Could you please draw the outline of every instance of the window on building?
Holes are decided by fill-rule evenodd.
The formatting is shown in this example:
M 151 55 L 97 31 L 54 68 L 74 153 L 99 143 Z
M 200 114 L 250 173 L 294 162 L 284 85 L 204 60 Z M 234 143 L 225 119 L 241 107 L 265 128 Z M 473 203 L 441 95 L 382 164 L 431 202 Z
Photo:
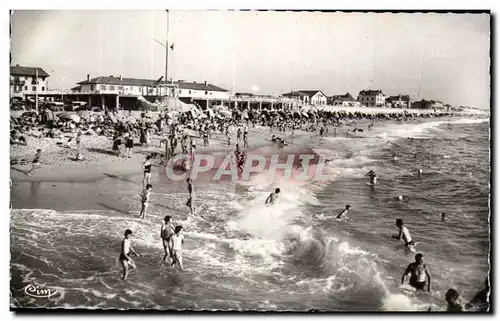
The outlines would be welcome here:
M 90 86 L 90 90 L 93 91 L 94 91 L 94 87 L 95 87 L 92 83 Z
M 106 90 L 107 88 L 107 86 L 105 85 L 100 85 L 102 90 Z
M 208 91 L 205 91 L 205 95 L 208 95 Z
M 17 77 L 14 77 L 14 83 L 20 83 L 20 79 L 19 76 L 15 76 Z
M 25 85 L 24 90 L 28 90 L 28 86 L 26 86 Z
M 36 91 L 37 90 L 36 86 L 32 86 L 32 91 Z
M 190 96 L 192 93 L 192 91 L 190 89 L 189 92 Z
M 109 88 L 109 90 L 115 90 L 115 86 L 110 85 Z
M 182 90 L 179 90 L 179 94 L 182 94 Z
M 42 91 L 45 91 L 45 87 L 43 85 L 41 88 Z
M 118 86 L 118 90 L 122 90 L 125 88 L 122 86 Z

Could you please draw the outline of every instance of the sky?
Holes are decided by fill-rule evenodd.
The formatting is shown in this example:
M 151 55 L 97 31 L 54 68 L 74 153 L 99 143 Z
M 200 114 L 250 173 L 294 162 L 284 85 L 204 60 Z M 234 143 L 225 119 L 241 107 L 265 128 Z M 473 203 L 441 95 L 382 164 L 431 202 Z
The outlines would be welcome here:
M 201 82 L 205 81 L 234 92 L 247 92 L 276 95 L 295 90 L 320 90 L 328 96 L 350 92 L 355 98 L 359 91 L 365 89 L 380 89 L 387 95 L 408 94 L 413 99 L 432 99 L 455 105 L 467 105 L 489 110 L 490 94 L 490 20 L 489 14 L 348 13 L 246 11 L 170 11 L 169 44 L 174 43 L 174 50 L 169 52 L 169 78 Z M 50 74 L 49 89 L 70 89 L 89 74 L 91 78 L 110 75 L 137 78 L 157 79 L 165 73 L 165 48 L 154 40 L 165 43 L 166 37 L 167 13 L 163 11 L 15 11 L 11 17 L 11 65 L 39 66 Z

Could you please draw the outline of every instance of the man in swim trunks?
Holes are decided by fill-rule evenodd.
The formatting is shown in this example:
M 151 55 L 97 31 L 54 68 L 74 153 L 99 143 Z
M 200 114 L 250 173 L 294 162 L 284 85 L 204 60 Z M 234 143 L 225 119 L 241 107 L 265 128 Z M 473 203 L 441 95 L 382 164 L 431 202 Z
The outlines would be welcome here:
M 136 251 L 132 248 L 131 243 L 130 236 L 132 235 L 132 231 L 129 229 L 127 229 L 124 234 L 124 239 L 122 240 L 120 253 L 119 260 L 122 265 L 123 269 L 123 275 L 122 280 L 125 281 L 130 271 L 135 270 L 136 266 L 132 259 L 130 258 L 129 254 L 132 253 L 137 257 L 139 257 Z
M 171 223 L 171 216 L 167 215 L 164 219 L 165 224 L 164 222 L 161 227 L 160 236 L 162 239 L 164 250 L 165 251 L 164 262 L 167 262 L 167 258 L 172 255 L 172 250 L 170 244 L 170 239 L 171 237 L 174 233 L 174 228 Z
M 141 203 L 142 205 L 141 210 L 139 216 L 143 219 L 144 219 L 147 211 L 150 194 L 152 187 L 152 185 L 148 184 L 145 188 L 140 194 L 141 198 Z
M 280 188 L 276 188 L 274 193 L 271 193 L 268 197 L 265 202 L 266 205 L 274 205 L 274 204 L 278 199 L 280 191 Z
M 401 240 L 402 239 L 407 247 L 410 247 L 415 245 L 411 238 L 409 231 L 403 224 L 403 223 L 402 219 L 397 219 L 396 221 L 396 225 L 399 229 L 399 235 L 393 235 L 392 238 L 399 240 Z
M 424 256 L 419 252 L 415 257 L 415 262 L 409 264 L 407 268 L 402 277 L 401 284 L 403 285 L 405 278 L 408 274 L 411 274 L 409 284 L 418 290 L 425 290 L 426 281 L 426 277 L 428 278 L 427 291 L 430 292 L 431 284 L 431 277 L 428 269 L 424 263 L 422 257 Z
M 340 213 L 338 214 L 336 218 L 339 219 L 347 218 L 347 216 L 346 216 L 348 213 L 351 207 L 349 206 L 351 205 L 346 205 L 345 209 Z
M 186 181 L 188 185 L 188 190 L 189 194 L 188 201 L 187 199 L 186 206 L 188 206 L 190 209 L 190 211 L 192 215 L 194 214 L 193 199 L 193 189 L 192 180 L 189 178 L 188 177 Z
M 143 185 L 148 185 L 150 184 L 151 174 L 151 165 L 152 167 L 151 160 L 151 155 L 146 156 L 146 160 L 143 165 L 144 174 L 143 181 Z

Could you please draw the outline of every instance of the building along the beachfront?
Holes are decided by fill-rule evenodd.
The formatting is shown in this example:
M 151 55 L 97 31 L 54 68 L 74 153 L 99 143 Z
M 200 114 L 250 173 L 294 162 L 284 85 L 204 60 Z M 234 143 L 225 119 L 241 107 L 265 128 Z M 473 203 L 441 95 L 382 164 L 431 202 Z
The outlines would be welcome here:
M 335 95 L 327 98 L 327 104 L 332 106 L 351 107 L 359 107 L 360 103 L 354 99 L 350 93 L 346 93 L 345 95 Z
M 386 107 L 397 108 L 410 108 L 410 99 L 409 95 L 398 95 L 396 96 L 391 96 L 387 98 L 386 99 Z
M 151 100 L 157 99 L 161 97 L 178 98 L 178 99 L 191 102 L 197 100 L 227 99 L 229 96 L 229 91 L 206 82 L 188 82 L 183 80 L 166 82 L 161 79 L 156 80 L 132 78 L 127 78 L 120 76 L 101 76 L 90 79 L 90 75 L 87 75 L 87 79 L 78 83 L 79 86 L 72 89 L 73 94 L 79 96 L 77 100 L 81 100 L 81 96 L 87 96 L 89 102 L 89 106 L 96 106 L 114 108 L 121 106 L 126 109 L 133 109 L 137 103 L 137 99 L 141 96 Z
M 411 108 L 416 109 L 432 109 L 436 110 L 438 109 L 443 110 L 441 109 L 446 109 L 445 105 L 440 101 L 428 100 L 423 100 L 425 99 L 422 100 L 413 102 L 411 105 Z
M 385 106 L 385 96 L 381 90 L 363 90 L 359 92 L 358 97 L 358 101 L 363 105 L 369 107 L 381 107 Z
M 327 97 L 322 91 L 318 90 L 301 90 L 297 91 L 294 91 L 280 95 L 283 97 L 294 99 L 296 99 L 307 105 L 320 106 L 327 106 Z
M 10 67 L 10 93 L 11 97 L 19 97 L 25 99 L 29 95 L 33 95 L 45 93 L 47 90 L 47 86 L 49 74 L 39 67 L 29 67 L 16 65 Z

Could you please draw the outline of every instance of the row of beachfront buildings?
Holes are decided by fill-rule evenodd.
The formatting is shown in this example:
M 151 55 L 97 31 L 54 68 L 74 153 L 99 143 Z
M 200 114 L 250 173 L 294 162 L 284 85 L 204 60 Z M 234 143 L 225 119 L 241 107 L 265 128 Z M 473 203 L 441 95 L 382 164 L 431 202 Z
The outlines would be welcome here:
M 97 104 L 103 106 L 109 104 L 114 105 L 114 99 L 119 107 L 119 100 L 134 97 L 168 96 L 186 100 L 192 99 L 205 100 L 224 100 L 234 98 L 253 99 L 257 100 L 262 99 L 285 98 L 297 102 L 301 105 L 316 106 L 369 107 L 416 108 L 423 109 L 430 108 L 439 109 L 450 107 L 438 101 L 419 101 L 411 102 L 409 95 L 386 96 L 381 90 L 361 90 L 355 99 L 350 93 L 339 95 L 327 96 L 320 90 L 299 90 L 290 92 L 277 96 L 268 96 L 249 93 L 236 93 L 232 95 L 225 89 L 206 82 L 190 82 L 181 80 L 165 82 L 161 78 L 157 80 L 130 78 L 119 76 L 101 76 L 92 78 L 88 75 L 68 92 L 49 89 L 48 84 L 49 74 L 39 67 L 28 67 L 16 65 L 10 67 L 10 91 L 11 97 L 25 98 L 35 96 L 56 98 L 66 96 L 66 98 L 87 95 L 90 104 L 94 104 L 95 98 L 99 97 Z

